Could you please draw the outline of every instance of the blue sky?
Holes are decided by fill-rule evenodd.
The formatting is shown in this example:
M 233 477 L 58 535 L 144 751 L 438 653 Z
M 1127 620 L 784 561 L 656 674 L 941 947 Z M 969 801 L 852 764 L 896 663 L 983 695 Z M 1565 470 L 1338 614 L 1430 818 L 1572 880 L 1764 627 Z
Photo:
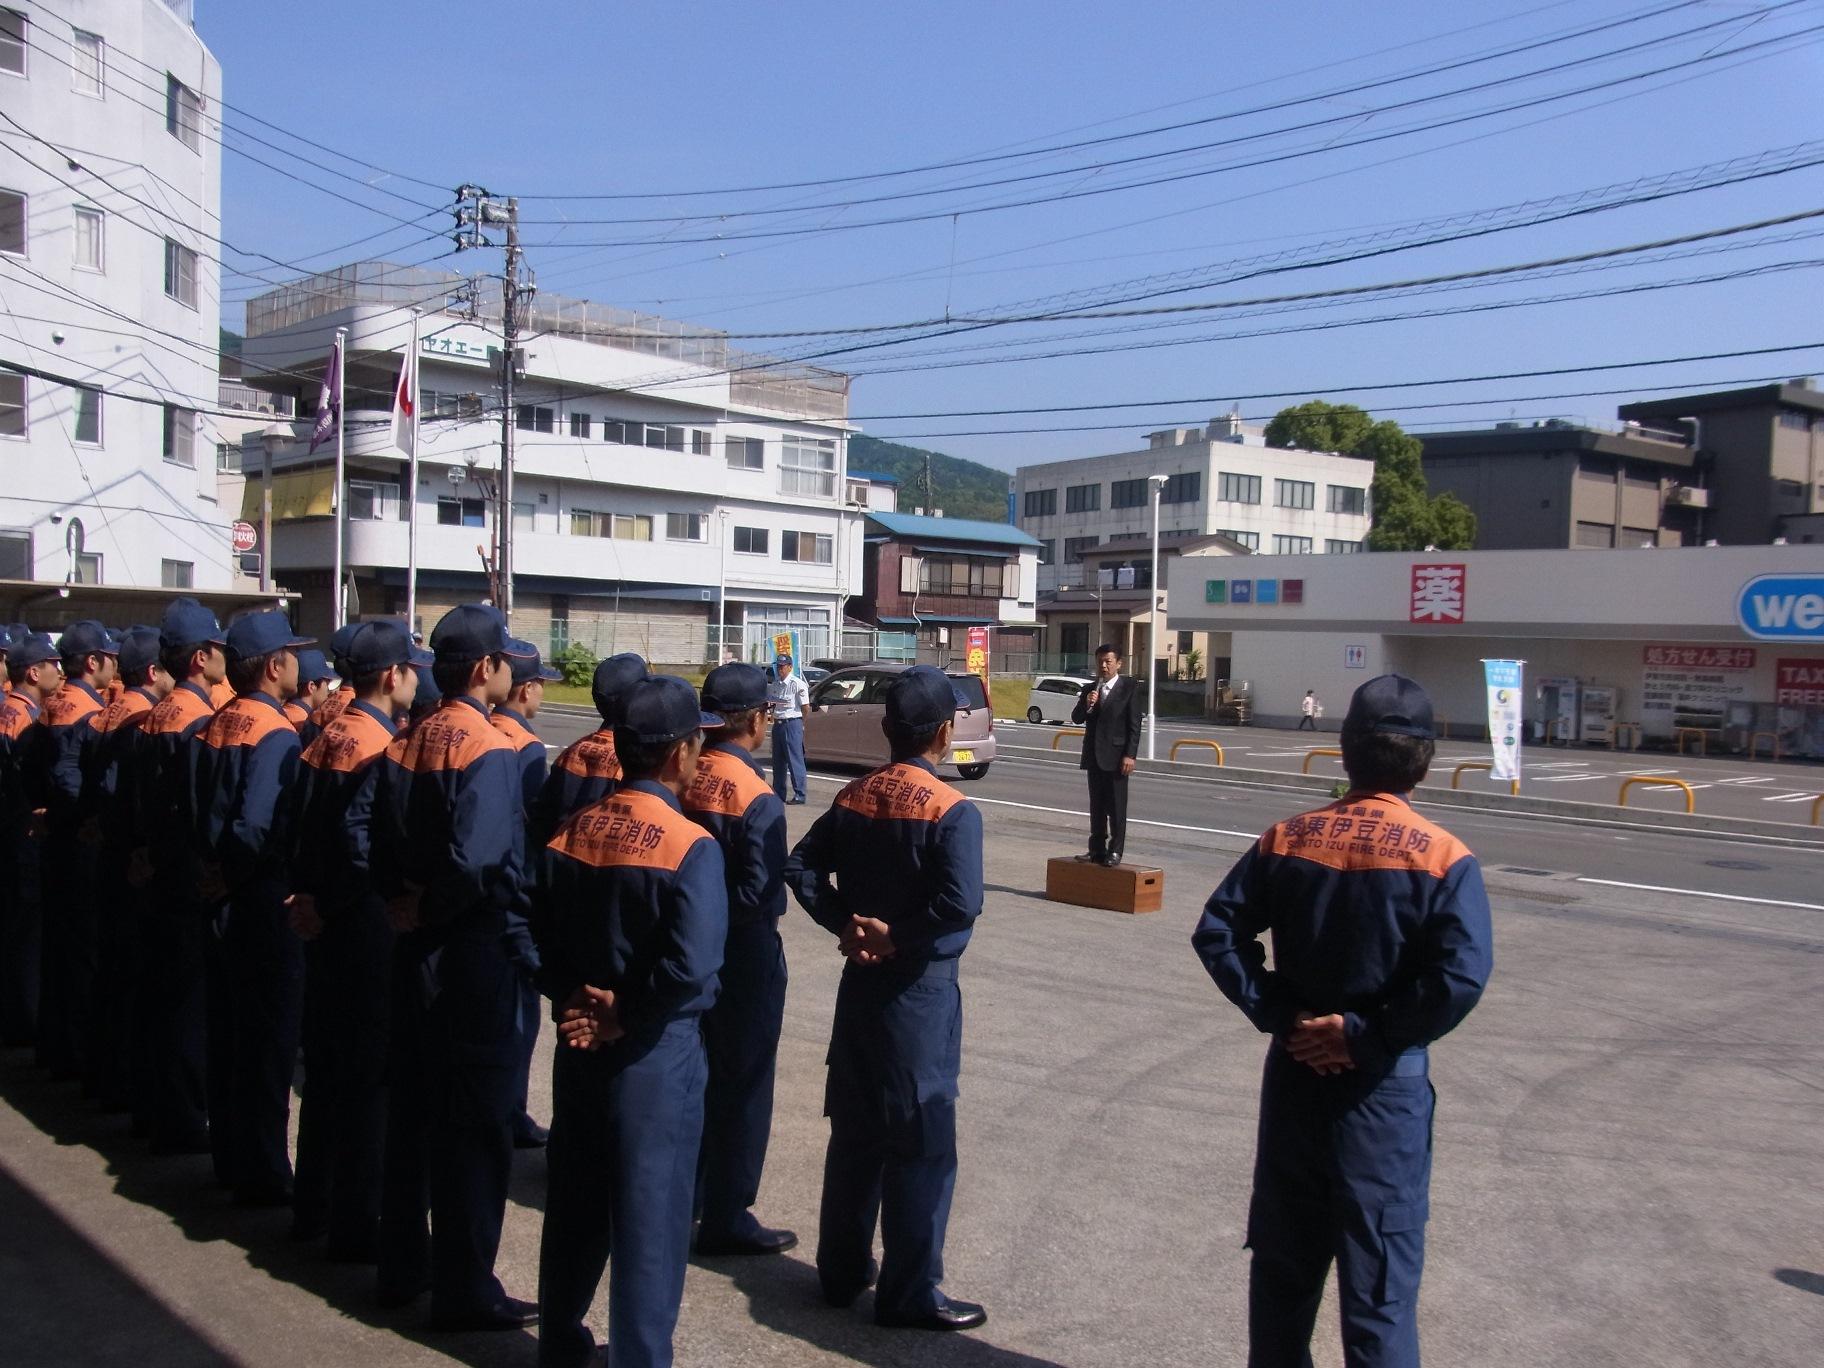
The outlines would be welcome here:
M 304 151 L 335 170 L 298 172 L 369 207 L 356 207 L 229 152 L 224 158 L 224 236 L 316 269 L 359 254 L 422 261 L 443 250 L 440 187 L 471 181 L 522 198 L 523 233 L 541 288 L 743 333 L 814 331 L 1052 308 L 1126 281 L 1117 298 L 1181 284 L 1139 278 L 1197 269 L 1219 278 L 1281 262 L 1409 240 L 1414 221 L 1460 233 L 1464 214 L 1607 187 L 1823 139 L 1824 4 L 1506 0 L 1469 6 L 1325 0 L 1276 5 L 1027 3 L 854 4 L 362 3 L 322 0 L 277 32 L 272 5 L 199 0 L 198 28 L 223 64 L 229 145 L 278 161 L 241 132 L 287 143 L 250 114 L 373 165 Z M 1322 300 L 1192 316 L 1006 325 L 828 358 L 855 375 L 851 410 L 869 431 L 1001 465 L 1134 448 L 1142 431 L 1228 411 L 1259 417 L 1305 397 L 1342 397 L 1420 427 L 1551 416 L 1610 420 L 1629 394 L 1530 399 L 1572 391 L 1696 385 L 1824 370 L 1824 349 L 1575 375 L 1342 393 L 1339 387 L 1594 365 L 1820 341 L 1824 218 L 1714 241 L 1704 254 L 1342 305 Z M 1824 168 L 1815 168 L 1352 262 L 1177 292 L 1149 303 L 1229 302 L 1476 270 L 1648 242 L 1824 207 Z M 896 418 L 889 415 L 1159 400 L 1191 401 L 1110 411 L 979 418 Z M 741 188 L 893 171 L 989 156 L 973 167 L 756 194 Z M 1412 313 L 1625 287 L 1634 293 L 1422 318 Z M 741 340 L 740 346 L 811 353 L 893 335 Z M 985 365 L 989 357 L 1120 345 L 1131 349 Z M 388 228 L 387 213 L 423 221 L 341 254 L 324 250 Z M 1535 105 L 1426 131 L 1404 130 L 1536 99 Z M 499 269 L 497 252 L 443 260 L 456 269 Z M 1762 274 L 1659 289 L 1637 287 L 1753 269 Z M 1077 197 L 993 212 L 994 201 L 1063 194 Z M 231 320 L 256 284 L 225 281 Z M 842 225 L 899 215 L 923 221 L 851 229 Z M 1204 121 L 1172 133 L 1122 137 L 1179 121 Z M 1118 139 L 1068 152 L 1037 152 L 1085 139 Z M 1170 175 L 1171 183 L 1085 194 Z M 968 436 L 1013 427 L 1073 430 Z

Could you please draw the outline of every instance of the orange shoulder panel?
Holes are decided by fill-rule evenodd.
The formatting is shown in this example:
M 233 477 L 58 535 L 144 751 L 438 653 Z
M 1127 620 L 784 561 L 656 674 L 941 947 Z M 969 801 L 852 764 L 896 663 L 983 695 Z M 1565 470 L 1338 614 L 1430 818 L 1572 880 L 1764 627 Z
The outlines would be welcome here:
M 182 732 L 200 718 L 210 716 L 213 709 L 189 689 L 179 687 L 152 708 L 143 727 L 144 732 L 152 735 L 171 734 Z
M 769 785 L 736 757 L 720 751 L 705 750 L 701 755 L 693 782 L 681 797 L 686 811 L 739 816 L 759 797 L 772 791 Z
M 621 779 L 623 773 L 614 745 L 612 732 L 605 728 L 581 738 L 563 750 L 555 763 L 555 768 L 580 777 L 615 780 Z
M 215 714 L 203 735 L 205 743 L 216 749 L 254 746 L 276 731 L 291 729 L 292 724 L 284 714 L 262 702 L 238 698 Z
M 37 716 L 32 712 L 23 694 L 8 694 L 4 707 L 0 707 L 0 736 L 15 740 L 31 725 L 37 720 Z
M 488 717 L 491 724 L 509 743 L 515 751 L 523 750 L 530 746 L 542 744 L 538 736 L 521 720 L 495 711 Z
M 225 680 L 209 686 L 210 701 L 216 711 L 226 707 L 236 696 L 232 685 Z
M 835 802 L 871 820 L 899 820 L 937 822 L 957 803 L 963 800 L 963 794 L 917 766 L 896 763 L 888 765 L 845 786 Z
M 346 684 L 331 692 L 324 702 L 317 707 L 311 715 L 311 722 L 321 730 L 327 727 L 329 723 L 346 711 L 354 699 L 354 688 Z
M 451 698 L 423 718 L 388 747 L 388 756 L 408 771 L 416 773 L 465 769 L 491 750 L 512 750 L 510 743 L 481 715 L 466 703 Z
M 676 871 L 697 841 L 712 839 L 710 833 L 652 794 L 636 791 L 622 791 L 580 810 L 565 822 L 549 845 L 551 851 L 596 868 L 621 867 Z
M 1260 853 L 1304 859 L 1340 870 L 1357 871 L 1381 870 L 1419 872 L 1439 878 L 1470 851 L 1460 840 L 1399 802 L 1379 796 L 1350 798 L 1277 824 L 1260 839 Z
M 281 711 L 288 722 L 296 729 L 300 729 L 310 721 L 311 711 L 294 699 L 288 701 L 281 706 Z
M 95 723 L 97 730 L 105 733 L 116 731 L 123 727 L 142 725 L 154 706 L 141 692 L 133 690 L 116 697 L 97 717 Z
M 303 752 L 302 761 L 318 770 L 346 773 L 362 768 L 386 750 L 394 737 L 381 723 L 364 711 L 347 709 L 330 721 Z
M 101 706 L 84 690 L 71 683 L 66 683 L 44 701 L 41 712 L 42 718 L 46 725 L 52 727 L 73 725 L 101 711 Z

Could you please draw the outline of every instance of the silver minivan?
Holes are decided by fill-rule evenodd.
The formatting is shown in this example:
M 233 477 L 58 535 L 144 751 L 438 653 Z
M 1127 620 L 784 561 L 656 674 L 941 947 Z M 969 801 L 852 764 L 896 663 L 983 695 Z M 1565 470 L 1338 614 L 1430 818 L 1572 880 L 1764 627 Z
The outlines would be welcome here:
M 1030 692 L 1025 716 L 1028 722 L 1036 724 L 1041 722 L 1070 723 L 1073 709 L 1083 690 L 1093 682 L 1089 678 L 1063 675 L 1045 675 L 1036 678 Z
M 877 662 L 838 670 L 811 690 L 811 707 L 804 719 L 804 752 L 807 763 L 837 763 L 877 767 L 889 761 L 888 746 L 881 727 L 886 689 L 896 675 L 910 667 L 900 663 Z M 955 765 L 962 778 L 971 781 L 985 774 L 996 755 L 992 710 L 980 677 L 968 674 L 950 674 L 950 681 L 962 700 L 957 709 L 952 743 L 947 763 Z

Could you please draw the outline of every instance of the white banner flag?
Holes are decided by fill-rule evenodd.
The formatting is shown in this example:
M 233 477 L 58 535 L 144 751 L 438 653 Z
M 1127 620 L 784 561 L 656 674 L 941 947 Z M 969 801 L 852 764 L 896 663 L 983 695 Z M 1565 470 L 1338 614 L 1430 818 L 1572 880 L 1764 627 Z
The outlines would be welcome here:
M 403 362 L 395 394 L 392 415 L 392 444 L 402 453 L 408 456 L 415 455 L 417 432 L 416 420 L 419 400 L 419 343 L 418 320 L 414 314 L 410 343 Z
M 1521 741 L 1523 698 L 1523 661 L 1484 659 L 1489 725 L 1492 749 L 1492 778 L 1518 783 L 1521 775 Z

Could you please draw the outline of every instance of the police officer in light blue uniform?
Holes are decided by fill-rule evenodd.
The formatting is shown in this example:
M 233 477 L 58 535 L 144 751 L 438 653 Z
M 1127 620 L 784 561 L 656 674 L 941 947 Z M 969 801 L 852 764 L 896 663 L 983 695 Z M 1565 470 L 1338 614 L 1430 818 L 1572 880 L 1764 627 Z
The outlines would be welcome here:
M 792 656 L 781 652 L 776 657 L 767 693 L 773 725 L 772 786 L 783 801 L 797 806 L 805 803 L 807 779 L 803 741 L 803 715 L 809 704 L 809 690 L 803 678 L 796 673 Z M 789 778 L 791 798 L 786 797 Z
M 702 727 L 721 720 L 700 712 L 696 692 L 682 679 L 659 675 L 632 685 L 615 731 L 624 780 L 614 793 L 568 819 L 545 851 L 533 922 L 541 958 L 541 986 L 558 1007 L 560 1038 L 553 1075 L 554 1108 L 540 1265 L 540 1363 L 546 1368 L 590 1362 L 595 1343 L 585 1321 L 605 1265 L 610 1268 L 608 1360 L 618 1368 L 667 1368 L 683 1290 L 707 1068 L 699 1019 L 715 1000 L 729 918 L 722 855 L 712 835 L 685 816 L 678 799 L 697 769 Z
M 877 1213 L 884 1251 L 873 1315 L 881 1326 L 963 1331 L 985 1323 L 983 1307 L 944 1296 L 942 1253 L 956 1173 L 955 1110 L 960 1069 L 961 1005 L 956 970 L 983 902 L 982 827 L 979 810 L 935 773 L 947 753 L 960 697 L 942 671 L 919 665 L 900 674 L 886 690 L 884 726 L 893 761 L 847 786 L 794 850 L 786 868 L 786 884 L 814 919 L 834 935 L 847 961 L 838 992 L 830 1048 L 825 1110 L 831 1126 L 824 1173 L 817 1264 L 825 1299 L 847 1307 L 874 1278 L 871 1251 Z
M 1478 1001 L 1493 968 L 1490 909 L 1477 860 L 1461 842 L 1410 808 L 1408 793 L 1423 779 L 1433 755 L 1433 709 L 1422 688 L 1407 678 L 1387 674 L 1358 688 L 1342 728 L 1342 750 L 1351 790 L 1338 802 L 1275 825 L 1245 854 L 1210 898 L 1192 940 L 1219 989 L 1271 1040 L 1264 1072 L 1248 1240 L 1252 1253 L 1249 1306 L 1250 1368 L 1303 1368 L 1329 1267 L 1336 1262 L 1345 1362 L 1352 1368 L 1418 1368 L 1417 1304 L 1427 1215 L 1435 1096 L 1428 1079 L 1428 1046 L 1460 1023 Z M 1272 938 L 1273 968 L 1267 970 L 1263 934 Z

